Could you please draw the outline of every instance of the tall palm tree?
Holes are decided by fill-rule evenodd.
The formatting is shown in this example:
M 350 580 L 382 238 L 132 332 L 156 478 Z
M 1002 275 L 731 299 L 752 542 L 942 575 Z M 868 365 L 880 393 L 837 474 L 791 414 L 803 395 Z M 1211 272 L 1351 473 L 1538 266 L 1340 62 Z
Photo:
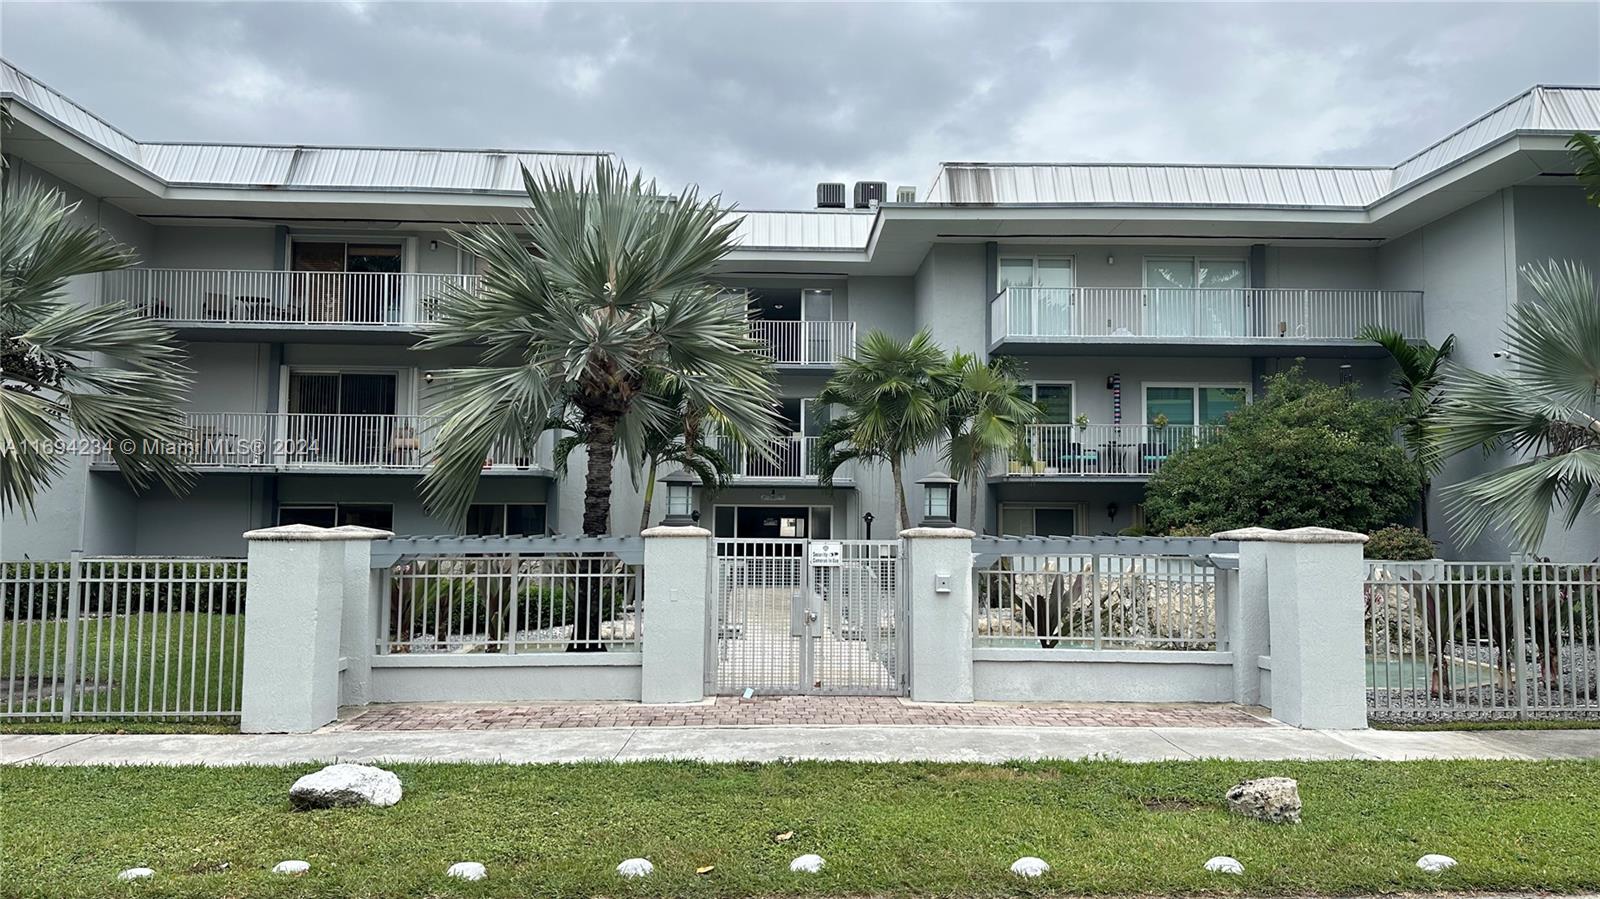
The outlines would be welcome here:
M 837 410 L 819 435 L 817 471 L 822 486 L 831 486 L 837 469 L 851 460 L 886 463 L 890 466 L 900 529 L 910 526 L 910 518 L 904 487 L 904 458 L 938 442 L 944 428 L 946 405 L 956 381 L 944 352 L 924 329 L 904 342 L 878 330 L 864 335 L 854 358 L 843 360 L 840 369 L 818 395 L 818 402 Z
M 1455 335 L 1449 335 L 1437 348 L 1430 344 L 1409 342 L 1398 330 L 1369 326 L 1358 333 L 1358 339 L 1374 341 L 1384 347 L 1397 367 L 1392 382 L 1403 405 L 1404 417 L 1401 432 L 1409 457 L 1418 465 L 1423 477 L 1421 501 L 1422 531 L 1429 531 L 1427 505 L 1432 479 L 1439 471 L 1443 463 L 1438 444 L 1438 414 L 1443 402 L 1440 390 L 1445 380 L 1445 365 L 1453 353 L 1456 343 Z
M 0 431 L 0 509 L 34 515 L 36 498 L 68 465 L 63 449 L 76 439 L 106 446 L 126 479 L 138 490 L 158 480 L 176 493 L 185 491 L 193 475 L 173 448 L 190 440 L 182 410 L 191 380 L 171 331 L 153 324 L 125 304 L 82 305 L 66 297 L 68 278 L 129 267 L 137 257 L 99 228 L 70 221 L 77 204 L 67 204 L 59 191 L 34 184 L 7 189 L 0 224 Z
M 986 363 L 971 353 L 957 352 L 951 357 L 950 366 L 955 388 L 946 404 L 947 460 L 952 476 L 967 483 L 969 527 L 979 530 L 977 502 L 980 485 L 996 455 L 1006 451 L 1017 457 L 1026 457 L 1027 427 L 1041 418 L 1039 405 L 1022 397 L 1019 365 L 1009 357 L 998 357 Z
M 729 433 L 755 445 L 775 434 L 774 367 L 750 333 L 745 310 L 710 279 L 714 267 L 731 249 L 735 223 L 714 197 L 703 201 L 693 187 L 669 198 L 621 166 L 603 159 L 590 175 L 522 172 L 528 202 L 519 233 L 503 225 L 481 226 L 458 236 L 461 245 L 488 265 L 477 290 L 450 289 L 418 349 L 465 345 L 479 351 L 478 365 L 436 373 L 442 411 L 437 459 L 422 480 L 421 491 L 427 506 L 450 520 L 463 521 L 489 447 L 498 437 L 526 436 L 554 422 L 573 422 L 588 449 L 582 532 L 591 536 L 609 533 L 614 459 L 642 459 L 646 434 L 672 421 L 673 409 L 659 399 L 659 389 L 680 393 L 688 405 L 715 415 Z
M 1564 507 L 1569 528 L 1585 509 L 1600 510 L 1600 300 L 1592 276 L 1579 263 L 1550 261 L 1545 264 L 1524 266 L 1521 272 L 1539 298 L 1536 302 L 1518 302 L 1510 312 L 1505 338 L 1510 363 L 1506 372 L 1484 372 L 1452 367 L 1439 420 L 1443 431 L 1440 448 L 1446 455 L 1473 448 L 1510 450 L 1522 461 L 1446 488 L 1445 495 L 1452 520 L 1465 540 L 1473 540 L 1492 524 L 1507 528 L 1528 552 L 1539 549 L 1551 512 Z

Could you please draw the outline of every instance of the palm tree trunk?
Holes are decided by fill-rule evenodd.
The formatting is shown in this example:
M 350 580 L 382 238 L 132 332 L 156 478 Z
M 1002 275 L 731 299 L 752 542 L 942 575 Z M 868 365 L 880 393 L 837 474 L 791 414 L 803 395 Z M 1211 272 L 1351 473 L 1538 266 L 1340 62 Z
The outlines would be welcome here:
M 642 509 L 640 527 L 641 532 L 649 527 L 649 522 L 653 500 L 653 494 L 656 480 L 657 464 L 656 460 L 652 458 L 647 469 L 647 478 L 642 497 Z
M 975 533 L 982 532 L 977 516 L 977 500 L 979 493 L 979 482 L 980 474 L 979 470 L 975 465 L 969 475 L 969 528 Z
M 909 514 L 903 482 L 903 461 L 900 457 L 896 456 L 890 459 L 891 473 L 897 506 L 898 530 L 903 530 L 910 527 Z
M 589 433 L 583 521 L 584 536 L 603 536 L 609 534 L 617 416 L 592 412 L 585 417 Z M 604 652 L 606 647 L 600 642 L 605 598 L 599 575 L 606 557 L 602 555 L 585 555 L 573 560 L 576 576 L 573 638 L 566 649 L 570 652 Z

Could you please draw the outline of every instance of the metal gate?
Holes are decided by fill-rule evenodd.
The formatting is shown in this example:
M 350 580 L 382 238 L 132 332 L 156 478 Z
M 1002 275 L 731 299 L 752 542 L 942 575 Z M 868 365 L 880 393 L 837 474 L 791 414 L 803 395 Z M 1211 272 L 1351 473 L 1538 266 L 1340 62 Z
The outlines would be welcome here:
M 715 594 L 710 614 L 708 692 L 739 695 L 748 689 L 761 694 L 821 693 L 867 695 L 905 695 L 906 626 L 898 541 L 775 539 L 717 539 L 715 561 Z

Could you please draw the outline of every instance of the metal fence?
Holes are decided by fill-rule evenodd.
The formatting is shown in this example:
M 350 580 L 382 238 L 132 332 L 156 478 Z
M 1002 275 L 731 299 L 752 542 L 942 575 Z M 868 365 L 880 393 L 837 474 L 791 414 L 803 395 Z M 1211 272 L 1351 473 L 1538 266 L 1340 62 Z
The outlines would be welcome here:
M 102 274 L 102 299 L 106 302 L 125 302 L 151 318 L 174 323 L 408 326 L 433 319 L 434 300 L 450 285 L 465 290 L 475 289 L 479 278 L 471 275 L 420 273 L 381 273 L 145 268 L 132 268 Z
M 376 651 L 381 654 L 494 653 L 508 654 L 575 651 L 639 651 L 642 646 L 642 566 L 605 552 L 575 554 L 561 551 L 537 551 L 544 538 L 489 538 L 526 541 L 531 551 L 415 555 L 398 560 L 386 572 Z
M 225 718 L 239 715 L 243 649 L 246 564 L 237 559 L 136 558 L 83 558 L 76 553 L 67 561 L 0 562 L 0 672 L 5 676 L 3 718 Z
M 1185 541 L 1164 552 L 1152 545 L 1134 553 L 1071 551 L 1072 539 L 1037 540 L 1052 547 L 1038 551 L 994 553 L 982 567 L 975 568 L 975 644 L 979 646 L 1093 649 L 1152 649 L 1208 651 L 1218 649 L 1217 614 L 1218 571 L 1209 554 L 1234 550 L 1214 541 Z M 1027 540 L 995 541 L 996 544 L 1027 544 Z
M 1600 564 L 1371 561 L 1366 568 L 1365 605 L 1369 715 L 1375 719 L 1501 718 L 1569 715 L 1600 717 Z

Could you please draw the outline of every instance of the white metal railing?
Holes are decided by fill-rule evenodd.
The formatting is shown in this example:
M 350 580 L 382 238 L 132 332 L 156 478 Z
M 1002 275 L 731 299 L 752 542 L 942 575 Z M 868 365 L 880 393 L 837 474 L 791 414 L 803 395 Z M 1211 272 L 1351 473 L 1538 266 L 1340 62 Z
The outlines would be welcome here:
M 642 568 L 607 554 L 511 554 L 493 555 L 437 555 L 405 560 L 387 571 L 387 602 L 380 607 L 378 654 L 427 654 L 483 651 L 506 654 L 573 651 L 638 651 L 642 648 L 641 593 Z
M 1365 586 L 1368 710 L 1373 718 L 1525 717 L 1556 714 L 1600 715 L 1600 565 L 1529 562 L 1368 561 Z
M 77 552 L 67 561 L 0 562 L 0 668 L 5 680 L 0 718 L 153 718 L 238 716 L 240 708 L 246 563 L 241 559 L 123 558 L 84 558 Z
M 727 438 L 719 439 L 719 447 L 733 466 L 733 478 L 798 479 L 815 479 L 817 437 L 792 436 L 777 439 L 768 444 L 771 458 L 765 458 L 757 450 L 742 446 Z
M 455 274 L 134 268 L 102 273 L 101 302 L 124 302 L 155 319 L 171 323 L 409 326 L 432 320 L 434 301 L 448 284 L 471 290 L 477 282 L 477 276 Z
M 750 324 L 751 335 L 764 342 L 768 354 L 779 364 L 830 365 L 841 359 L 853 356 L 855 348 L 855 323 L 850 321 L 790 321 L 751 319 Z
M 975 644 L 980 646 L 1094 649 L 1156 649 L 1209 651 L 1217 649 L 1216 601 L 1217 568 L 1191 555 L 1137 554 L 1089 554 L 1003 555 L 989 568 L 975 569 Z
M 1162 426 L 1139 424 L 1041 424 L 1026 427 L 1026 442 L 1031 460 L 1003 455 L 998 471 L 1008 477 L 1055 476 L 1100 477 L 1147 477 L 1155 472 L 1177 451 L 1213 440 L 1221 433 L 1222 425 L 1170 425 Z
M 1301 340 L 1352 339 L 1367 325 L 1393 328 L 1409 338 L 1423 338 L 1423 294 L 1419 291 L 1358 290 L 1290 288 L 1194 288 L 1008 287 L 990 302 L 991 340 L 1073 338 L 1235 338 Z
M 196 467 L 253 467 L 295 469 L 355 468 L 362 469 L 421 469 L 432 462 L 440 417 L 425 415 L 262 413 L 189 413 L 186 417 L 190 432 L 187 441 L 164 449 Z M 528 447 L 515 440 L 501 439 L 484 459 L 484 469 L 525 469 L 542 467 L 537 446 Z M 97 461 L 112 462 L 110 452 L 103 452 Z

